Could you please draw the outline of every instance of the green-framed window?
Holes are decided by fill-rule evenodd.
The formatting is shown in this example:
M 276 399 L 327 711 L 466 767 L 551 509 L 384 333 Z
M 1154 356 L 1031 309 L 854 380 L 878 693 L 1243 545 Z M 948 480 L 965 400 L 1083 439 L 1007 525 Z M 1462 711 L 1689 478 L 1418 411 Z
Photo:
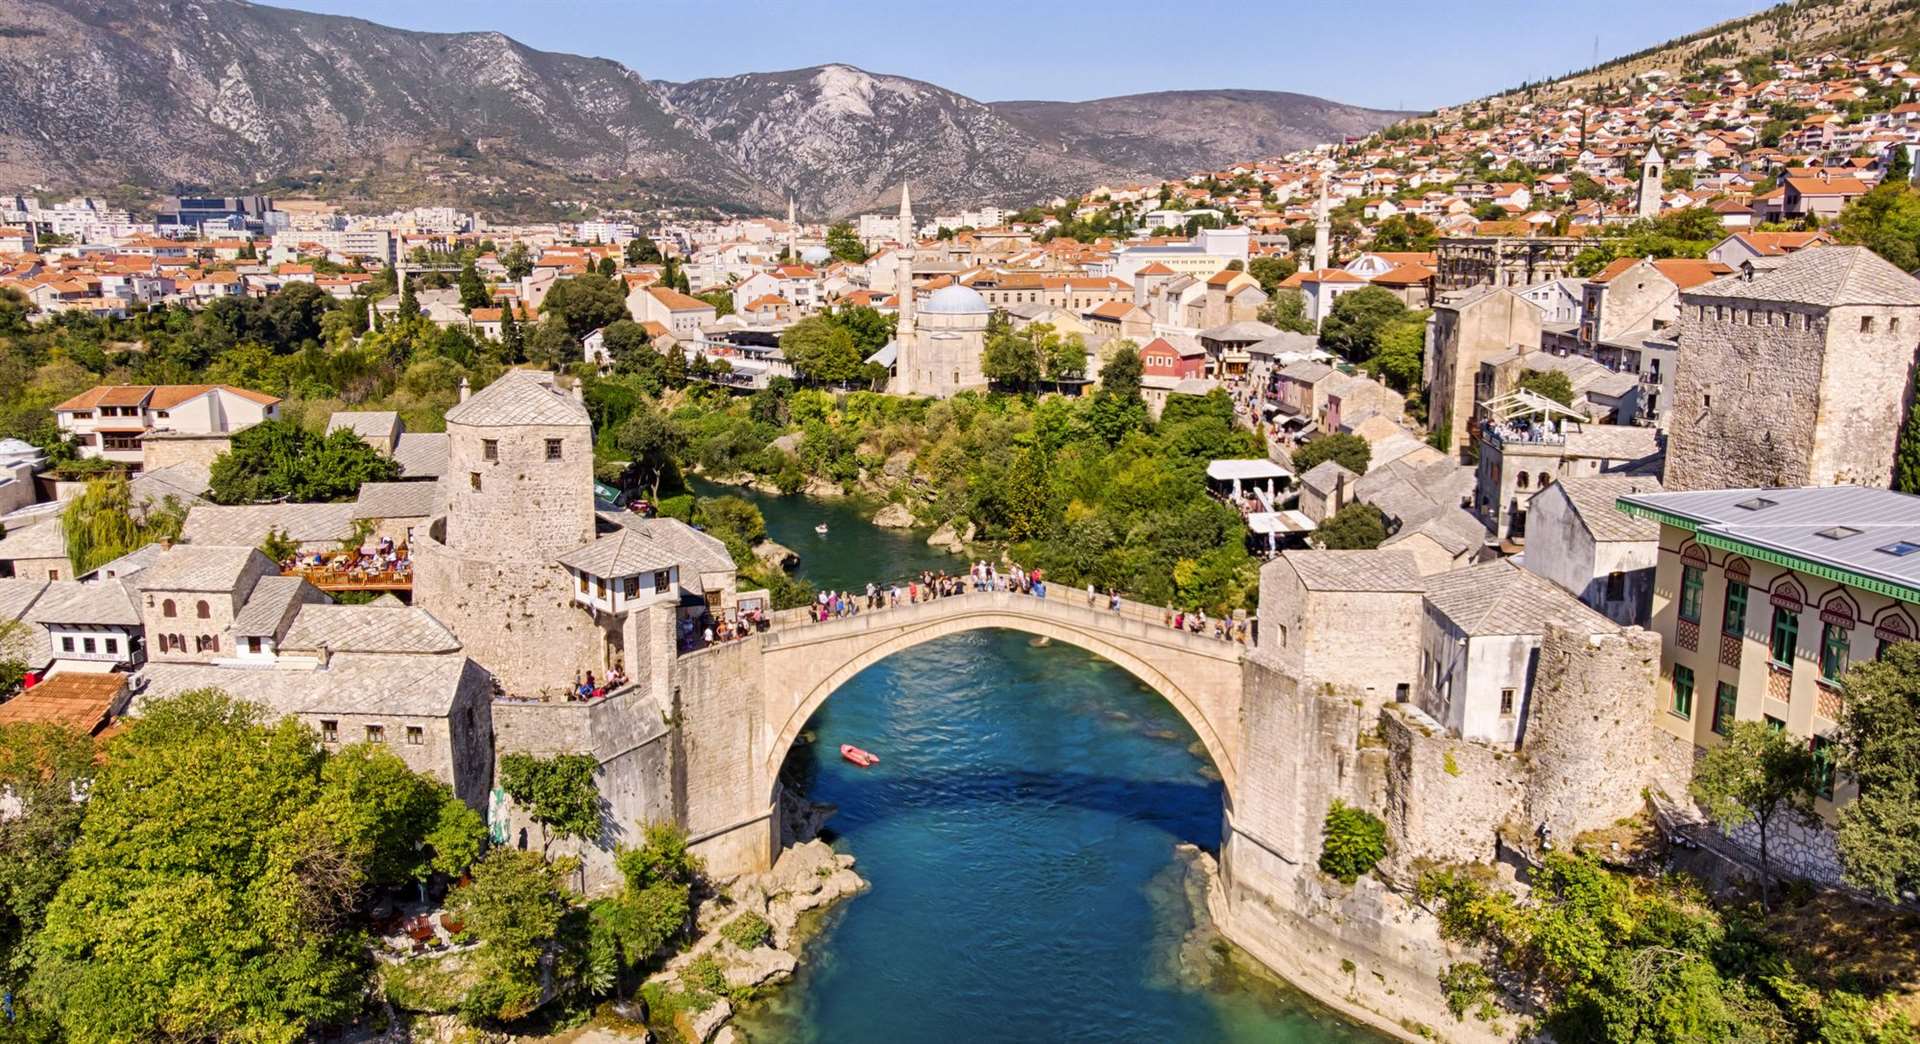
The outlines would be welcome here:
M 1835 769 L 1836 760 L 1832 742 L 1828 737 L 1815 735 L 1811 740 L 1811 749 L 1813 759 L 1814 785 L 1819 798 L 1831 801 L 1833 797 L 1836 774 Z
M 1726 589 L 1723 616 L 1723 633 L 1730 636 L 1739 637 L 1744 631 L 1749 591 L 1748 585 L 1729 579 Z
M 1851 629 L 1835 623 L 1823 624 L 1821 647 L 1821 674 L 1826 681 L 1837 681 L 1849 666 Z
M 1691 668 L 1684 665 L 1676 664 L 1673 669 L 1672 712 L 1677 715 L 1690 718 L 1693 704 L 1694 688 L 1694 674 Z
M 1775 606 L 1771 631 L 1770 655 L 1774 663 L 1783 666 L 1790 666 L 1793 660 L 1798 638 L 1799 616 L 1798 610 Z
M 1736 685 L 1723 681 L 1717 684 L 1711 726 L 1713 732 L 1724 736 L 1736 719 L 1738 702 Z
M 1701 615 L 1701 603 L 1704 584 L 1704 570 L 1699 566 L 1685 565 L 1683 569 L 1679 607 L 1679 615 L 1681 619 L 1695 624 L 1699 623 Z

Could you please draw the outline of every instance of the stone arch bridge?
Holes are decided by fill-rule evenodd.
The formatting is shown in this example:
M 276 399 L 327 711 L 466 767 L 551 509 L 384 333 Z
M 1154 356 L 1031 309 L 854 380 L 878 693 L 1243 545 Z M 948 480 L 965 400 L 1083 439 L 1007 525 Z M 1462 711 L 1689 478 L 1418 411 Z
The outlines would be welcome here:
M 1168 701 L 1195 731 L 1223 779 L 1230 810 L 1238 787 L 1243 758 L 1242 645 L 1166 627 L 1159 610 L 1126 602 L 1116 613 L 1100 598 L 1096 607 L 1086 606 L 1083 592 L 1067 589 L 1042 599 L 1014 592 L 973 592 L 822 622 L 813 620 L 805 609 L 779 613 L 766 634 L 684 656 L 677 702 L 686 732 L 686 801 L 682 819 L 711 866 L 744 870 L 765 867 L 778 851 L 776 816 L 778 774 L 790 748 L 809 719 L 833 693 L 861 671 L 895 653 L 952 634 L 990 628 L 1012 629 L 1081 648 L 1120 666 Z

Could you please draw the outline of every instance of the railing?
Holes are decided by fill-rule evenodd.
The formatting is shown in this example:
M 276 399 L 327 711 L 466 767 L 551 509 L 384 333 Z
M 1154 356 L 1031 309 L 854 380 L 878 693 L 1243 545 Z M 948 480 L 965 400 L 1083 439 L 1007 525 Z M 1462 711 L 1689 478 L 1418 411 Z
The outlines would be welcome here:
M 1498 425 L 1487 425 L 1482 428 L 1483 436 L 1496 443 L 1559 445 L 1566 443 L 1566 435 L 1543 428 L 1520 428 Z
M 858 611 L 822 621 L 815 618 L 816 607 L 781 610 L 771 614 L 768 632 L 774 642 L 833 636 L 840 631 L 853 631 L 892 626 L 919 618 L 937 618 L 948 613 L 999 611 L 1042 616 L 1091 631 L 1110 632 L 1117 636 L 1183 645 L 1214 655 L 1236 657 L 1255 640 L 1250 621 L 1232 637 L 1218 639 L 1214 634 L 1214 619 L 1208 618 L 1201 633 L 1168 625 L 1169 610 L 1122 598 L 1116 610 L 1104 593 L 1097 593 L 1093 606 L 1086 605 L 1085 589 L 1046 587 L 1046 597 L 1005 590 L 975 591 L 969 582 L 963 592 L 908 602 L 903 597 L 900 604 L 867 609 L 864 595 L 856 595 Z
M 412 570 L 387 570 L 376 572 L 357 570 L 336 570 L 320 568 L 292 568 L 283 571 L 283 575 L 302 577 L 315 587 L 324 591 L 359 591 L 410 592 L 412 588 Z

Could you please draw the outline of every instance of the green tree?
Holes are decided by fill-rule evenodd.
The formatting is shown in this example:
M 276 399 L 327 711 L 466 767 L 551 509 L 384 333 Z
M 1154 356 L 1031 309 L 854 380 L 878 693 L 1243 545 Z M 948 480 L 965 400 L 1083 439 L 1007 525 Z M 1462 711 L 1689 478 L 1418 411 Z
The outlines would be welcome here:
M 686 448 L 686 439 L 680 429 L 652 401 L 643 401 L 620 427 L 615 439 L 616 446 L 625 453 L 648 485 L 650 500 L 657 500 L 662 480 L 673 472 L 676 461 Z M 669 359 L 681 357 L 677 348 L 669 351 Z
M 648 356 L 658 361 L 660 353 L 653 349 L 650 336 L 642 325 L 630 319 L 619 319 L 602 329 L 603 345 L 615 367 L 622 372 L 635 372 L 645 368 L 645 361 Z
M 1848 880 L 1892 903 L 1920 888 L 1920 643 L 1902 642 L 1890 646 L 1879 659 L 1854 666 L 1841 680 L 1845 695 L 1838 767 L 1858 784 L 1858 797 L 1840 810 L 1837 843 Z
M 1144 429 L 1147 422 L 1146 404 L 1141 394 L 1143 367 L 1138 349 L 1131 341 L 1121 340 L 1110 346 L 1112 352 L 1100 372 L 1100 384 L 1089 409 L 1088 424 L 1110 445 L 1116 445 L 1130 433 Z
M 525 349 L 524 338 L 516 314 L 520 306 L 512 298 L 503 303 L 500 336 L 504 360 L 510 363 L 517 363 L 525 360 Z
M 1292 257 L 1281 255 L 1268 255 L 1251 259 L 1246 268 L 1248 274 L 1258 280 L 1263 290 L 1271 297 L 1278 289 L 1280 283 L 1294 274 L 1298 269 L 1298 264 Z
M 625 258 L 628 265 L 633 266 L 661 263 L 663 259 L 659 249 L 649 237 L 638 236 L 628 242 L 625 248 Z
M 609 933 L 622 951 L 623 964 L 637 964 L 649 960 L 673 939 L 684 934 L 690 922 L 692 888 L 701 870 L 700 860 L 689 851 L 686 831 L 669 822 L 647 825 L 640 848 L 619 848 L 614 863 L 625 883 L 620 894 L 594 910 L 596 925 Z
M 1530 391 L 1565 406 L 1571 407 L 1574 400 L 1574 391 L 1568 374 L 1558 370 L 1547 370 L 1543 371 L 1527 370 L 1515 382 L 1516 389 Z
M 1771 910 L 1770 834 L 1777 824 L 1788 819 L 1806 822 L 1812 817 L 1816 764 L 1807 744 L 1762 721 L 1737 721 L 1731 725 L 1723 742 L 1712 747 L 1696 769 L 1689 791 L 1721 828 L 1729 831 L 1750 824 L 1756 827 L 1761 865 L 1762 906 Z
M 220 504 L 238 504 L 285 500 L 300 502 L 344 501 L 355 497 L 363 483 L 398 479 L 399 465 L 345 428 L 320 437 L 289 420 L 271 420 L 244 429 L 233 436 L 230 450 L 217 456 L 210 471 L 209 497 Z
M 504 792 L 541 826 L 543 854 L 554 837 L 590 840 L 598 836 L 601 828 L 600 797 L 593 778 L 598 766 L 595 758 L 588 754 L 559 754 L 543 757 L 513 752 L 500 758 L 500 783 Z
M 1365 362 L 1378 351 L 1380 336 L 1386 328 L 1406 317 L 1408 309 L 1400 297 L 1381 287 L 1369 286 L 1337 297 L 1321 325 L 1320 338 L 1322 346 L 1338 353 L 1355 362 Z
M 17 811 L 0 821 L 0 986 L 18 994 L 33 969 L 34 957 L 30 941 L 43 925 L 47 909 L 68 873 L 70 850 L 79 838 L 85 807 L 76 797 L 87 791 L 96 772 L 94 743 L 87 735 L 64 725 L 22 722 L 0 725 L 0 783 L 17 803 Z
M 178 499 L 170 496 L 156 504 L 150 497 L 135 505 L 127 479 L 118 474 L 89 480 L 83 493 L 72 500 L 62 512 L 61 524 L 69 561 L 77 576 L 151 543 L 178 538 L 187 511 Z
M 1906 182 L 1889 179 L 1869 192 L 1848 203 L 1840 215 L 1834 230 L 1836 240 L 1841 243 L 1866 246 L 1903 271 L 1911 271 L 1920 265 L 1920 192 Z
M 610 279 L 616 276 L 618 272 L 618 264 L 611 256 L 601 257 L 595 269 L 599 275 Z
M 542 994 L 542 958 L 547 954 L 571 908 L 565 881 L 568 865 L 549 863 L 542 855 L 510 848 L 496 848 L 473 867 L 470 882 L 453 893 L 449 906 L 480 944 L 479 959 L 486 971 L 462 1002 L 463 1012 L 471 1019 L 511 1021 L 525 1016 L 538 1007 Z
M 1333 459 L 1357 475 L 1365 475 L 1370 461 L 1371 451 L 1370 444 L 1362 437 L 1347 433 L 1333 433 L 1314 438 L 1294 450 L 1291 458 L 1295 472 L 1303 474 L 1325 460 Z
M 470 259 L 463 265 L 458 278 L 458 286 L 463 308 L 469 312 L 477 308 L 489 307 L 492 303 L 492 297 L 480 275 L 474 261 Z
M 418 838 L 385 836 L 372 844 L 326 810 L 335 806 L 321 772 L 326 757 L 313 733 L 289 718 L 270 724 L 264 711 L 212 689 L 149 702 L 113 747 L 91 787 L 81 834 L 35 945 L 40 956 L 27 990 L 27 1003 L 52 1013 L 67 1036 L 78 1041 L 144 1038 L 295 1041 L 360 1009 L 367 971 L 361 938 L 348 921 L 371 878 L 359 856 L 398 858 L 388 845 L 411 848 Z
M 1260 321 L 1284 331 L 1308 335 L 1316 333 L 1312 319 L 1307 318 L 1305 311 L 1305 298 L 1301 291 L 1290 287 L 1273 290 L 1267 303 L 1263 305 L 1259 314 Z
M 1377 337 L 1378 349 L 1365 365 L 1368 372 L 1380 378 L 1395 390 L 1406 393 L 1418 387 L 1423 375 L 1426 319 L 1428 312 L 1410 312 L 1405 318 L 1387 325 Z
M 524 243 L 514 242 L 499 259 L 510 279 L 517 281 L 525 278 L 530 275 L 533 269 L 533 259 Z
M 589 272 L 572 278 L 558 281 L 550 289 L 541 306 L 545 315 L 558 316 L 575 342 L 582 340 L 588 334 L 621 319 L 632 319 L 627 307 L 625 289 L 615 280 L 598 272 Z
M 1372 549 L 1379 547 L 1387 536 L 1386 522 L 1381 512 L 1372 505 L 1357 501 L 1348 504 L 1320 524 L 1313 534 L 1314 539 L 1322 548 L 1331 550 Z
M 781 334 L 780 348 L 799 373 L 814 381 L 832 384 L 848 382 L 858 376 L 863 359 L 849 329 L 825 316 L 813 316 L 799 321 Z
M 1362 809 L 1350 807 L 1338 798 L 1331 803 L 1323 823 L 1323 848 L 1318 863 L 1321 870 L 1350 886 L 1356 882 L 1359 876 L 1372 870 L 1387 853 L 1386 825 L 1383 821 Z
M 1431 251 L 1435 248 L 1438 238 L 1437 228 L 1432 221 L 1418 215 L 1406 214 L 1396 214 L 1378 223 L 1371 248 L 1378 251 L 1405 252 Z
M 485 824 L 480 815 L 455 797 L 447 785 L 415 773 L 399 757 L 381 745 L 355 743 L 328 758 L 322 768 L 322 793 L 314 809 L 336 835 L 346 840 L 344 855 L 363 867 L 371 884 L 389 886 L 427 879 L 436 872 L 451 877 L 462 874 L 478 855 L 485 835 Z
M 829 226 L 825 243 L 829 252 L 834 259 L 856 264 L 865 262 L 869 255 L 853 227 L 847 223 L 841 222 Z
M 1897 440 L 1893 484 L 1894 490 L 1911 494 L 1920 493 L 1920 378 L 1916 378 L 1916 385 L 1908 392 L 1913 400 Z
M 415 286 L 420 276 L 400 278 L 396 317 L 403 320 L 414 318 L 422 314 L 415 292 Z

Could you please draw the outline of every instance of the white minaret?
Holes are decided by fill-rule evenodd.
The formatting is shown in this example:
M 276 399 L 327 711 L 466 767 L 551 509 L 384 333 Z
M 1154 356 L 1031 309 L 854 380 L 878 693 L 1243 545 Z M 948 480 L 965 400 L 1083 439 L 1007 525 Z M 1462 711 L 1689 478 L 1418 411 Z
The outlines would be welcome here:
M 908 185 L 904 182 L 897 221 L 898 226 L 897 237 L 901 242 L 896 253 L 896 287 L 899 302 L 897 332 L 902 335 L 913 332 L 914 290 L 912 278 L 912 264 L 915 245 L 914 225 Z
M 1656 146 L 1650 146 L 1643 163 L 1637 198 L 1637 217 L 1647 219 L 1657 217 L 1661 209 L 1664 174 L 1664 161 Z
M 1323 271 L 1329 264 L 1329 240 L 1330 236 L 1329 205 L 1326 180 L 1323 175 L 1315 208 L 1315 231 L 1312 264 L 1315 272 Z
M 786 248 L 790 262 L 797 263 L 799 259 L 796 247 L 797 221 L 794 197 L 790 194 L 787 216 Z

